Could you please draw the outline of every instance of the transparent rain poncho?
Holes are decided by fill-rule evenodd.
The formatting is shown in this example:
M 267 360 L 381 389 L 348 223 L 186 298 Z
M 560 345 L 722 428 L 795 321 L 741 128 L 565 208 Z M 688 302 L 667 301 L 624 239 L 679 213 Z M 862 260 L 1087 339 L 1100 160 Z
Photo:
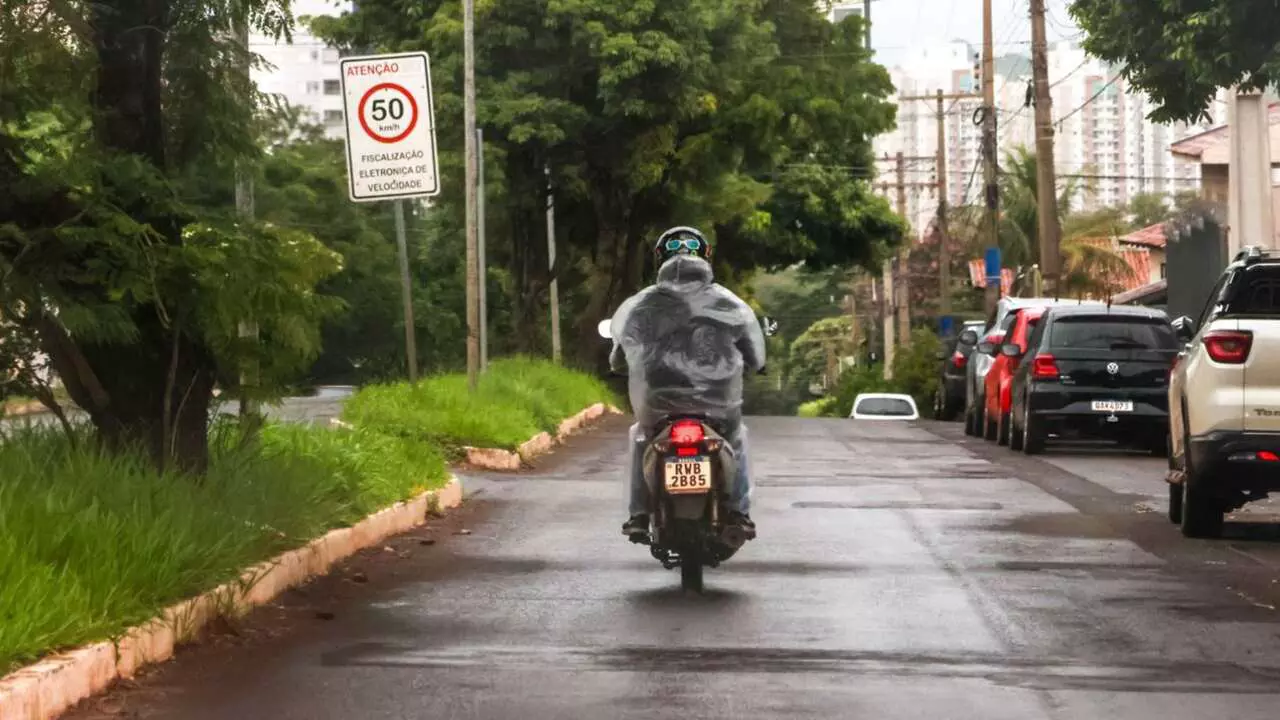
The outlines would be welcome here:
M 657 283 L 626 300 L 615 314 L 610 325 L 614 344 L 610 360 L 613 370 L 622 371 L 624 356 L 629 375 L 629 393 L 635 415 L 642 428 L 650 429 L 666 416 L 691 412 L 731 423 L 740 422 L 744 371 L 757 372 L 765 366 L 765 345 L 763 332 L 753 310 L 733 293 L 714 282 L 711 264 L 697 256 L 677 255 L 659 267 Z

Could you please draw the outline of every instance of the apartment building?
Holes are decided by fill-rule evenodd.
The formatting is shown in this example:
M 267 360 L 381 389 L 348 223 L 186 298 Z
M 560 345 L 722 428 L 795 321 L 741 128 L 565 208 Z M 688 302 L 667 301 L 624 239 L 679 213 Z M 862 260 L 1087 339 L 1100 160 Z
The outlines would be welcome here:
M 1146 118 L 1153 105 L 1143 94 L 1131 92 L 1117 72 L 1068 42 L 1051 46 L 1048 64 L 1055 122 L 1055 167 L 1061 180 L 1080 184 L 1076 210 L 1126 204 L 1135 194 L 1151 192 L 1169 194 L 1199 187 L 1199 167 L 1176 161 L 1168 149 L 1173 142 L 1202 130 L 1200 126 L 1155 124 Z M 920 49 L 889 71 L 900 97 L 980 91 L 978 65 L 980 47 L 960 40 L 946 44 Z M 949 204 L 956 205 L 979 200 L 982 185 L 980 162 L 981 129 L 975 122 L 981 99 L 948 100 L 945 105 Z M 1034 149 L 1034 108 L 1030 105 L 1031 68 L 1029 55 L 1008 54 L 996 57 L 994 81 L 998 145 L 1001 155 L 1020 145 Z M 893 162 L 882 160 L 899 152 L 918 159 L 936 154 L 936 102 L 899 101 L 898 129 L 875 139 L 882 180 L 892 181 Z M 937 209 L 936 191 L 919 187 L 908 191 L 908 217 L 918 234 L 923 233 Z M 907 182 L 921 183 L 935 180 L 932 161 L 908 161 Z
M 250 49 L 261 56 L 268 66 L 254 70 L 252 77 L 262 92 L 280 96 L 292 106 L 304 109 L 312 121 L 323 126 L 327 135 L 335 139 L 344 137 L 343 102 L 341 91 L 338 50 L 330 47 L 310 33 L 305 24 L 299 23 L 294 28 L 292 42 L 278 41 L 256 33 L 250 35 Z M 335 16 L 351 9 L 352 2 L 329 0 L 293 0 L 292 9 L 295 17 L 330 15 Z

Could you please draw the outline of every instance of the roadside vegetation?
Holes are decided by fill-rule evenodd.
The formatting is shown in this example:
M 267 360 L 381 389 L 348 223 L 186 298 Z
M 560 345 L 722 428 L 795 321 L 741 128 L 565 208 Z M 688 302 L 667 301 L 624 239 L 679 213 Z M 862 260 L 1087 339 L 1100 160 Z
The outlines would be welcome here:
M 388 505 L 443 486 L 448 478 L 445 455 L 460 442 L 509 448 L 594 403 L 614 401 L 610 392 L 597 379 L 538 360 L 517 358 L 493 362 L 476 395 L 467 394 L 464 375 L 443 375 L 426 379 L 415 388 L 405 384 L 367 387 L 354 398 L 347 416 L 353 427 L 334 429 L 297 424 L 266 424 L 254 442 L 247 442 L 239 425 L 228 418 L 214 422 L 210 436 L 210 465 L 200 478 L 155 469 L 146 452 L 114 452 L 103 449 L 88 425 L 76 425 L 70 434 L 57 426 L 19 426 L 0 437 L 0 675 L 50 651 L 108 638 L 157 615 L 163 608 L 237 577 L 246 567 L 303 544 L 333 528 L 347 526 Z
M 834 392 L 799 406 L 797 414 L 802 417 L 848 417 L 857 394 L 882 392 L 909 394 L 915 400 L 922 417 L 931 417 L 934 396 L 938 388 L 938 352 L 942 344 L 937 335 L 928 329 L 918 328 L 912 332 L 910 343 L 898 349 L 894 359 L 893 380 L 884 380 L 883 365 L 878 363 L 860 365 L 845 371 L 838 378 Z

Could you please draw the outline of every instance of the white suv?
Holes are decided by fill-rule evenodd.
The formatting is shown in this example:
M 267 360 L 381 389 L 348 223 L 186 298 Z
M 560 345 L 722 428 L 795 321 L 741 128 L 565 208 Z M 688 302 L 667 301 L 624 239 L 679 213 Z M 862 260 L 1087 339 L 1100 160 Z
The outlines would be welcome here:
M 1198 321 L 1183 316 L 1174 321 L 1175 330 L 1187 345 L 1177 359 L 1169 383 L 1170 444 L 1169 515 L 1187 537 L 1220 537 L 1225 513 L 1280 489 L 1280 255 L 1246 247 L 1225 270 L 1211 293 Z

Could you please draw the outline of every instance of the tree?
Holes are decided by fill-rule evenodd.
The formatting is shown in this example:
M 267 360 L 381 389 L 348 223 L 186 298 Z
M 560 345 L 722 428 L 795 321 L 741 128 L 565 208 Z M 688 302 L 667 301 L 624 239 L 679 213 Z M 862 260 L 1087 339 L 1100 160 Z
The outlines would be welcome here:
M 1060 290 L 1064 295 L 1106 295 L 1117 291 L 1119 279 L 1131 273 L 1127 263 L 1109 246 L 1089 241 L 1098 238 L 1111 238 L 1129 230 L 1121 209 L 1105 209 L 1097 212 L 1072 214 L 1069 209 L 1081 188 L 1069 178 L 1058 194 L 1057 210 L 1063 222 L 1060 249 L 1063 262 Z M 999 231 L 999 239 L 1006 266 L 1027 268 L 1039 262 L 1039 241 L 1036 155 L 1020 146 L 1005 156 L 1000 183 L 1002 214 Z
M 1162 193 L 1139 193 L 1130 199 L 1129 210 L 1132 215 L 1132 225 L 1135 230 L 1150 226 L 1168 219 L 1172 212 L 1168 196 Z
M 88 412 L 103 443 L 112 450 L 144 449 L 158 465 L 199 472 L 207 465 L 209 406 L 215 384 L 236 388 L 239 369 L 252 360 L 263 374 L 255 393 L 269 397 L 289 375 L 306 367 L 318 349 L 320 320 L 335 307 L 333 300 L 314 292 L 315 285 L 340 267 L 341 259 L 303 231 L 268 224 L 243 222 L 230 211 L 234 165 L 257 159 L 255 109 L 260 103 L 244 70 L 250 59 L 234 39 L 233 26 L 244 22 L 272 34 L 284 33 L 290 18 L 286 0 L 248 0 L 210 5 L 196 0 L 127 0 L 115 3 L 9 2 L 0 13 L 0 167 L 0 316 L 44 352 L 75 403 Z M 239 323 L 252 317 L 261 326 L 259 343 L 240 338 Z
M 406 369 L 401 284 L 391 204 L 387 203 L 352 203 L 348 198 L 343 142 L 326 138 L 321 127 L 302 120 L 295 109 L 280 107 L 269 115 L 264 145 L 271 151 L 263 158 L 256 184 L 256 212 L 260 218 L 278 225 L 305 230 L 346 259 L 342 270 L 319 285 L 320 292 L 344 300 L 345 309 L 329 318 L 322 327 L 323 349 L 310 370 L 310 380 L 322 383 L 359 383 L 404 376 Z M 464 301 L 460 274 L 463 239 L 446 224 L 433 219 L 433 213 L 410 203 L 406 220 L 419 366 L 429 372 L 459 368 L 465 360 L 465 329 L 457 311 Z M 501 269 L 489 268 L 490 345 L 495 354 L 511 349 L 505 273 Z
M 1196 121 L 1208 118 L 1208 109 L 1219 88 L 1235 85 L 1255 90 L 1274 85 L 1280 78 L 1280 59 L 1274 50 L 1280 39 L 1280 31 L 1276 29 L 1274 3 L 1257 0 L 1187 0 L 1173 3 L 1168 0 L 1074 0 L 1069 12 L 1086 34 L 1082 47 L 1093 56 L 1120 66 L 1129 86 L 1149 95 L 1158 106 L 1149 116 L 1154 121 Z
M 545 293 L 549 281 L 542 216 L 548 187 L 543 171 L 548 168 L 556 200 L 558 276 L 580 363 L 598 360 L 594 325 L 649 278 L 650 240 L 661 227 L 676 224 L 698 224 L 718 239 L 717 274 L 731 284 L 752 267 L 778 268 L 805 260 L 816 267 L 873 260 L 877 248 L 898 242 L 905 226 L 871 189 L 871 138 L 893 126 L 892 86 L 884 69 L 870 62 L 856 17 L 836 26 L 826 22 L 812 2 L 798 0 L 654 0 L 640 7 L 600 0 L 567 3 L 503 0 L 477 7 L 477 79 L 480 123 L 486 130 L 487 179 L 495 184 L 487 227 L 494 244 L 490 257 L 507 269 L 512 284 L 513 324 L 521 350 L 545 348 Z M 432 0 L 370 0 L 339 19 L 316 19 L 315 31 L 340 46 L 381 51 L 428 50 L 433 60 L 443 174 L 461 176 L 461 27 L 458 4 Z M 437 207 L 456 229 L 462 226 L 461 187 L 448 183 Z

